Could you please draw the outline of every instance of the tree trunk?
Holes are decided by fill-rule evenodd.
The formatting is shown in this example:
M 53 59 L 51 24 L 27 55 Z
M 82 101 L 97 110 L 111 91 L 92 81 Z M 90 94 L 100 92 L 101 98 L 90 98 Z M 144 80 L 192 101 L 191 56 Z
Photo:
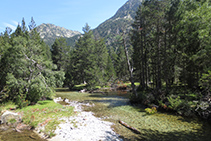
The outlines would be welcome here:
M 119 123 L 123 125 L 134 132 L 138 134 L 142 134 L 135 128 L 130 126 L 126 123 L 120 120 L 119 119 Z
M 125 33 L 123 33 L 123 43 L 126 57 L 127 61 L 128 68 L 130 75 L 130 80 L 133 94 L 137 97 L 138 97 L 136 90 L 136 87 L 134 83 L 133 70 L 133 68 L 131 64 L 130 63 L 128 52 L 128 50 L 126 44 L 125 35 L 124 37 Z

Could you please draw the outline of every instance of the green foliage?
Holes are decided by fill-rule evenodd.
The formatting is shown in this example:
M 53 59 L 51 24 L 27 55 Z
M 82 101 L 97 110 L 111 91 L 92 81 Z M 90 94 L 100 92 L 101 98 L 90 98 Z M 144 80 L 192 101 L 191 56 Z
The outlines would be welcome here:
M 146 108 L 145 111 L 147 114 L 155 114 L 157 111 L 156 107 L 151 107 L 153 108 Z
M 105 82 L 108 81 L 108 77 L 112 75 L 108 74 L 113 72 L 108 72 L 109 70 L 107 66 L 111 63 L 107 63 L 108 59 L 108 53 L 103 39 L 95 40 L 93 34 L 92 30 L 90 30 L 90 28 L 87 23 L 87 25 L 83 28 L 84 33 L 83 37 L 80 38 L 76 44 L 75 48 L 72 50 L 70 59 L 70 63 L 68 67 L 68 69 L 66 73 L 66 81 L 71 90 L 75 84 L 76 85 L 81 84 L 85 82 L 86 84 L 87 82 L 87 88 L 89 89 L 93 88 L 97 85 L 99 86 L 104 85 Z
M 168 100 L 170 104 L 170 106 L 168 106 L 174 110 L 178 110 L 182 103 L 182 99 L 181 101 L 180 96 L 172 96 L 174 95 L 167 97 Z
M 202 89 L 204 89 L 209 93 L 211 90 L 211 71 L 208 71 L 208 73 L 203 73 L 201 78 L 199 82 L 199 86 L 200 85 Z
M 70 47 L 67 46 L 67 43 L 65 38 L 59 38 L 58 40 L 57 38 L 51 48 L 52 57 L 53 63 L 57 65 L 57 70 L 66 70 L 67 68 L 67 66 L 69 58 L 70 51 Z
M 177 111 L 177 113 L 181 115 L 190 116 L 194 114 L 193 110 L 194 111 L 195 109 L 193 108 L 195 108 L 197 103 L 191 102 L 193 101 L 188 101 L 184 99 L 181 99 L 180 96 L 176 96 L 172 95 L 168 97 L 167 98 L 169 102 L 170 103 L 168 107 L 176 111 Z
M 131 43 L 133 47 L 133 52 L 132 56 L 135 68 L 134 72 L 140 83 L 140 90 L 152 90 L 155 98 L 155 102 L 159 103 L 163 107 L 167 106 L 181 114 L 188 115 L 192 115 L 189 113 L 195 113 L 196 103 L 195 101 L 202 101 L 206 102 L 210 99 L 211 83 L 210 75 L 211 75 L 210 69 L 211 44 L 210 35 L 211 9 L 209 1 L 175 0 L 145 0 L 137 11 L 134 23 L 132 24 L 131 37 Z M 140 102 L 153 102 L 145 95 L 141 95 Z M 170 104 L 165 106 L 167 99 Z
M 4 53 L 1 58 L 0 67 L 0 76 L 1 80 L 0 85 L 0 94 L 2 97 L 3 101 L 11 100 L 15 102 L 21 108 L 28 105 L 30 102 L 35 103 L 42 97 L 51 97 L 53 93 L 54 89 L 57 85 L 61 86 L 64 79 L 64 73 L 60 71 L 51 71 L 55 68 L 51 61 L 49 57 L 49 52 L 50 50 L 41 39 L 41 38 L 34 28 L 31 32 L 28 32 L 24 24 L 24 18 L 22 27 L 18 26 L 15 32 L 4 40 L 9 40 L 9 45 L 4 49 Z
M 129 79 L 129 74 L 128 70 L 127 61 L 123 45 L 122 37 L 119 35 L 115 37 L 115 42 L 113 44 L 115 47 L 115 51 L 111 50 L 110 53 L 112 57 L 113 63 L 117 78 L 120 80 L 121 80 L 125 81 Z

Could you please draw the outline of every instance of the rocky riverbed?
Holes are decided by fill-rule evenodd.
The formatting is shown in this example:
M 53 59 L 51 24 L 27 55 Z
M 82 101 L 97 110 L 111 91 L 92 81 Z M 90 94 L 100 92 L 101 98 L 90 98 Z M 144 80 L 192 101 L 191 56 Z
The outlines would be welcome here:
M 83 111 L 83 105 L 88 106 L 95 106 L 88 103 L 87 104 L 81 103 L 74 101 L 69 101 L 67 98 L 65 101 L 68 105 L 73 106 L 75 107 L 74 112 L 77 113 L 76 116 L 71 117 L 67 118 L 62 118 L 61 120 L 65 121 L 59 125 L 55 131 L 56 136 L 48 140 L 51 141 L 72 141 L 70 140 L 79 141 L 100 141 L 98 140 L 108 141 L 112 140 L 121 141 L 122 139 L 112 130 L 111 126 L 113 123 L 105 121 L 101 119 L 94 116 L 92 112 L 87 112 Z M 56 102 L 62 101 L 62 99 L 61 98 L 57 98 L 53 100 Z

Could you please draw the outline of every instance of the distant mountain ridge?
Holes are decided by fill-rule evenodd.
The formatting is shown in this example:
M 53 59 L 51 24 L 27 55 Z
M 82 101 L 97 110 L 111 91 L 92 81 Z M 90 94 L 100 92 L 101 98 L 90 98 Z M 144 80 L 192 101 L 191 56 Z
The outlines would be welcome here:
M 55 39 L 60 37 L 69 38 L 80 36 L 82 34 L 78 31 L 74 31 L 66 29 L 63 27 L 55 26 L 57 25 L 47 23 L 47 24 L 44 23 L 38 26 L 37 27 L 37 32 L 40 33 L 41 38 L 50 46 L 54 43 Z
M 123 29 L 127 31 L 131 28 L 131 25 L 134 20 L 136 13 L 137 10 L 140 5 L 141 5 L 142 1 L 143 0 L 129 0 L 120 8 L 119 8 L 115 15 L 101 24 L 95 29 L 94 30 L 94 34 L 101 37 L 106 38 L 108 43 L 106 44 L 110 44 L 112 42 L 111 38 L 117 34 L 119 34 Z
M 122 18 L 134 19 L 136 12 L 139 6 L 141 5 L 142 1 L 143 0 L 130 0 L 126 2 L 116 13 L 112 18 L 111 16 L 111 19 Z
M 104 22 L 100 24 L 97 28 L 93 29 L 93 32 L 96 38 L 105 38 L 107 45 L 111 45 L 114 42 L 113 37 L 114 37 L 119 34 L 122 30 L 126 30 L 128 33 L 131 28 L 131 25 L 134 20 L 136 13 L 137 10 L 139 6 L 142 2 L 142 0 L 128 0 L 122 7 L 118 9 L 114 16 L 113 16 Z M 42 24 L 37 27 L 37 31 L 39 32 L 42 39 L 50 46 L 54 43 L 55 39 L 59 37 L 63 37 L 67 38 L 67 41 L 68 45 L 74 46 L 74 45 L 77 40 L 81 35 L 81 32 L 69 30 L 52 24 Z

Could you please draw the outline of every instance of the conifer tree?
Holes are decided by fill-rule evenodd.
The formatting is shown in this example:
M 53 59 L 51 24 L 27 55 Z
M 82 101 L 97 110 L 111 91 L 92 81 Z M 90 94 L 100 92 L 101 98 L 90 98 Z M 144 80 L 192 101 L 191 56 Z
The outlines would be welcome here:
M 79 84 L 86 82 L 88 87 L 88 88 L 92 88 L 97 85 L 103 85 L 107 79 L 108 73 L 106 70 L 107 66 L 108 53 L 107 50 L 104 40 L 100 39 L 99 40 L 95 40 L 92 30 L 90 30 L 90 28 L 87 23 L 86 26 L 83 28 L 84 34 L 78 41 L 75 46 L 70 56 L 70 64 L 67 71 L 66 75 L 67 79 L 67 82 L 70 88 L 71 89 L 74 85 Z
M 41 40 L 36 34 L 30 36 L 26 30 L 24 33 L 19 25 L 16 30 L 9 39 L 10 43 L 2 56 L 0 63 L 0 80 L 1 78 L 0 87 L 0 95 L 1 101 L 6 101 L 10 100 L 15 102 L 20 108 L 27 104 L 32 103 L 36 103 L 40 98 L 44 96 L 49 98 L 53 93 L 55 87 L 60 85 L 61 87 L 64 77 L 64 73 L 57 71 L 51 71 L 54 67 L 51 61 L 48 57 L 46 57 L 47 52 L 46 51 L 46 47 Z
M 51 50 L 53 63 L 57 65 L 57 70 L 63 70 L 65 71 L 67 67 L 67 64 L 69 59 L 70 47 L 67 46 L 67 43 L 65 38 L 59 38 L 58 40 L 57 38 L 52 46 Z
M 30 31 L 36 28 L 36 24 L 32 16 L 31 19 L 31 23 L 30 21 L 28 28 L 29 26 L 29 31 Z

